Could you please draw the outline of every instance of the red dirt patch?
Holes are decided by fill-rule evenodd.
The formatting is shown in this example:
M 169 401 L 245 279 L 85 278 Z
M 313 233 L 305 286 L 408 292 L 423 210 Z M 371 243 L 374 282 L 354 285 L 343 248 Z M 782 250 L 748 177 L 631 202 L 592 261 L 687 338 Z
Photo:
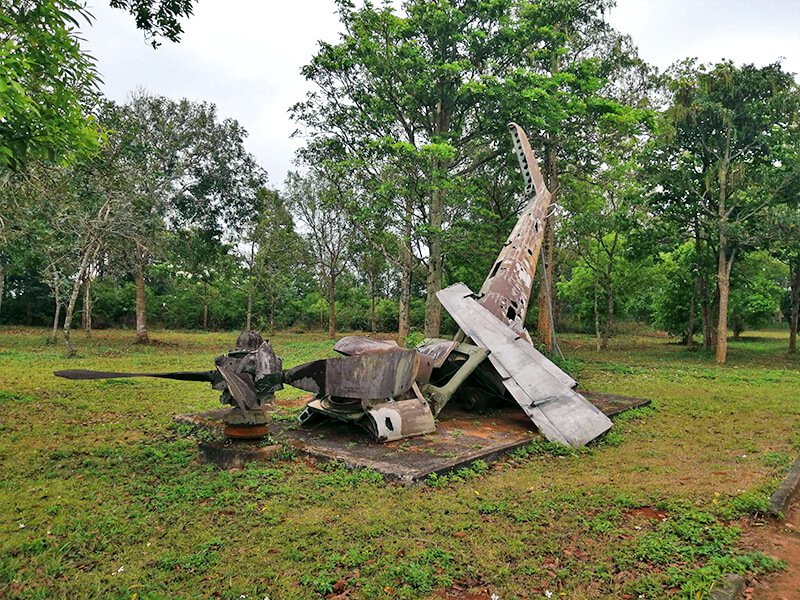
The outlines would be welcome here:
M 651 507 L 647 506 L 634 509 L 625 513 L 625 515 L 632 518 L 638 516 L 642 516 L 648 519 L 652 520 L 661 521 L 666 519 L 666 514 L 662 512 L 657 511 Z
M 800 600 L 800 500 L 796 498 L 790 503 L 785 522 L 770 521 L 761 525 L 751 524 L 744 536 L 743 540 L 747 546 L 760 551 L 769 556 L 785 561 L 787 569 L 767 577 L 763 580 L 754 580 L 750 582 L 744 595 L 745 600 Z

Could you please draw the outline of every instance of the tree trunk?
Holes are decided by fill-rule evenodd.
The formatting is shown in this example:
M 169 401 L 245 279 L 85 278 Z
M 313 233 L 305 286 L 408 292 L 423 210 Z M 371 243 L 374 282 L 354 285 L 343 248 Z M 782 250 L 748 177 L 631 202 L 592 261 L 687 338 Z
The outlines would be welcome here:
M 137 244 L 136 255 L 136 264 L 134 270 L 134 277 L 136 289 L 136 343 L 149 343 L 149 337 L 146 322 L 146 289 L 144 277 L 144 258 L 143 249 L 140 244 Z
M 336 282 L 336 277 L 331 275 L 328 279 L 328 302 L 329 306 L 328 311 L 328 337 L 331 339 L 335 338 L 336 334 L 336 313 L 335 304 Z
M 595 283 L 594 290 L 594 310 L 595 322 L 596 344 L 596 350 L 600 352 L 602 345 L 600 323 L 599 302 L 598 297 L 598 287 Z
M 246 330 L 249 331 L 251 330 L 251 323 L 253 300 L 253 292 L 252 288 L 248 288 L 247 302 L 246 325 Z
M 270 331 L 274 331 L 275 325 L 275 312 L 276 296 L 273 291 L 270 291 Z
M 733 341 L 739 341 L 741 333 L 743 329 L 743 325 L 741 317 L 736 316 L 733 320 Z
M 553 254 L 555 241 L 554 232 L 554 217 L 552 214 L 546 219 L 542 251 L 546 266 L 545 273 L 547 280 L 547 289 L 551 295 L 549 300 L 545 297 L 541 285 L 538 297 L 538 310 L 537 333 L 539 338 L 548 350 L 554 350 L 554 328 L 555 318 L 550 313 L 556 303 L 556 292 L 553 282 L 554 265 L 553 260 Z M 556 139 L 551 133 L 546 144 L 544 172 L 545 182 L 551 194 L 551 205 L 556 206 L 558 190 L 558 159 Z M 555 51 L 551 56 L 550 72 L 553 77 L 560 72 L 561 62 L 561 54 Z
M 72 343 L 71 338 L 71 327 L 74 311 L 81 288 L 83 279 L 86 272 L 89 261 L 93 253 L 93 249 L 90 247 L 85 251 L 77 274 L 73 283 L 73 287 L 66 313 L 63 328 L 64 339 L 67 347 L 67 356 L 71 358 L 77 353 L 76 349 Z
M 697 271 L 692 291 L 690 303 L 686 337 L 685 342 L 688 349 L 693 349 L 697 304 L 698 300 L 702 290 L 702 277 L 700 260 L 701 244 L 700 233 L 697 216 L 694 220 L 695 254 L 695 267 Z
M 789 347 L 789 353 L 797 353 L 797 347 L 798 318 L 800 311 L 800 254 L 798 254 L 792 274 L 791 287 L 791 303 L 790 324 Z
M 541 256 L 544 262 L 544 271 L 547 281 L 540 285 L 538 297 L 538 307 L 537 336 L 548 350 L 553 350 L 554 340 L 554 317 L 550 313 L 550 309 L 555 303 L 555 288 L 553 284 L 553 247 L 555 242 L 553 228 L 553 215 L 546 220 Z M 548 303 L 547 291 L 551 292 Z
M 84 304 L 82 318 L 83 316 L 83 328 L 87 336 L 91 337 L 92 325 L 92 311 L 91 288 L 92 278 L 87 274 L 84 284 Z
M 376 287 L 374 279 L 370 281 L 370 322 L 371 332 L 374 333 L 377 331 L 376 306 Z
M 437 189 L 431 194 L 430 217 L 429 222 L 432 234 L 428 237 L 429 255 L 426 282 L 426 307 L 424 332 L 426 337 L 434 338 L 439 336 L 441 317 L 441 306 L 435 294 L 442 289 L 442 241 L 441 236 L 444 212 L 444 190 Z
M 54 285 L 53 289 L 55 301 L 55 311 L 52 332 L 50 338 L 50 343 L 55 343 L 57 339 L 60 316 L 61 305 L 60 286 L 57 277 L 54 281 Z
M 208 330 L 208 303 L 204 301 L 203 304 L 203 330 L 206 331 Z
M 719 296 L 716 353 L 716 363 L 725 364 L 727 357 L 727 323 L 730 283 L 729 273 L 733 258 L 727 259 L 727 244 L 728 240 L 726 228 L 727 224 L 726 206 L 727 192 L 727 169 L 721 165 L 719 173 L 719 182 L 720 186 L 719 197 L 719 241 L 717 275 Z
M 7 273 L 7 265 L 4 261 L 4 263 L 0 264 L 0 320 L 2 316 L 2 304 L 4 289 L 5 281 Z
M 411 248 L 411 220 L 413 207 L 410 199 L 406 198 L 406 210 L 405 221 L 403 227 L 403 239 L 400 248 L 400 263 L 401 275 L 399 301 L 398 316 L 398 333 L 400 338 L 407 338 L 410 334 L 410 301 L 412 278 L 412 264 L 413 256 Z
M 605 349 L 611 336 L 612 331 L 614 310 L 613 305 L 613 294 L 610 282 L 609 280 L 604 283 L 604 290 L 606 294 L 606 308 L 605 323 L 601 343 L 601 349 Z
M 701 296 L 702 316 L 703 338 L 703 350 L 710 350 L 713 344 L 713 335 L 711 323 L 711 309 L 708 294 L 708 284 L 705 278 L 702 276 L 701 283 Z

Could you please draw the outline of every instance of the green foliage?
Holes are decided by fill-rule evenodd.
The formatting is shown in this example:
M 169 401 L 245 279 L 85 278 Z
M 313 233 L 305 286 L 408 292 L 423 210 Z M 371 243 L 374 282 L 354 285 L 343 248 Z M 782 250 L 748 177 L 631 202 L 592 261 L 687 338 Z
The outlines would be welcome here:
M 731 503 L 730 509 L 724 513 L 731 518 L 735 518 L 739 516 L 760 515 L 767 515 L 769 507 L 769 495 L 758 491 L 752 491 L 743 493 L 734 498 Z
M 472 462 L 469 466 L 462 468 L 448 474 L 444 474 L 440 475 L 435 473 L 429 475 L 427 482 L 430 486 L 438 488 L 447 486 L 454 483 L 460 483 L 480 476 L 486 473 L 488 466 L 483 460 L 477 460 Z
M 755 251 L 744 256 L 735 266 L 732 275 L 730 304 L 730 312 L 735 332 L 737 334 L 746 329 L 759 329 L 770 325 L 780 309 L 784 292 L 788 286 L 788 267 L 769 255 L 767 251 Z
M 0 169 L 19 169 L 32 161 L 65 162 L 90 154 L 98 148 L 99 131 L 90 113 L 92 102 L 97 94 L 98 77 L 93 59 L 82 51 L 76 28 L 91 21 L 91 16 L 82 5 L 71 0 L 50 0 L 41 2 L 22 0 L 18 2 L 4 2 L 0 7 L 0 123 Z
M 685 335 L 688 330 L 689 307 L 697 274 L 698 257 L 696 253 L 692 242 L 686 242 L 671 252 L 661 254 L 658 267 L 658 293 L 654 294 L 653 301 L 653 325 L 673 335 Z M 694 326 L 697 331 L 701 323 L 701 311 L 696 309 Z M 703 265 L 707 271 L 713 271 L 713 265 L 705 261 Z

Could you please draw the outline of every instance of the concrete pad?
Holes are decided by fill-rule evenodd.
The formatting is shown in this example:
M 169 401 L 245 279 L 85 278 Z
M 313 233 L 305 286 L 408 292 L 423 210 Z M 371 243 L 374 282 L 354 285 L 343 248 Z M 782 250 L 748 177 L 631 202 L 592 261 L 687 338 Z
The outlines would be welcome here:
M 773 516 L 780 516 L 785 512 L 792 498 L 800 486 L 800 456 L 798 456 L 793 463 L 784 479 L 779 486 L 771 496 L 770 501 L 769 513 Z
M 711 600 L 735 600 L 740 597 L 745 588 L 745 580 L 741 575 L 735 574 L 726 574 L 715 586 L 712 591 L 710 596 Z
M 218 465 L 221 469 L 231 469 L 240 468 L 250 462 L 266 462 L 278 455 L 282 449 L 281 444 L 272 444 L 261 447 L 252 442 L 237 441 L 231 444 L 215 442 L 199 442 L 198 447 L 198 458 L 201 463 L 209 463 Z
M 387 479 L 406 482 L 424 481 L 431 474 L 441 474 L 467 467 L 475 461 L 493 462 L 517 448 L 523 447 L 540 436 L 533 423 L 517 406 L 507 405 L 496 409 L 488 415 L 471 414 L 458 409 L 455 404 L 450 404 L 439 414 L 436 432 L 422 436 L 382 444 L 376 442 L 360 427 L 328 419 L 310 428 L 301 428 L 297 422 L 273 421 L 270 425 L 270 433 L 273 438 L 296 449 L 299 453 L 319 459 L 341 461 L 350 468 L 370 468 L 383 474 Z M 628 409 L 649 404 L 648 400 L 598 393 L 580 392 L 609 416 Z M 293 400 L 276 400 L 276 405 L 302 409 L 308 398 Z
M 312 427 L 302 428 L 297 421 L 274 420 L 268 424 L 270 438 L 293 448 L 299 453 L 321 460 L 337 460 L 352 468 L 370 468 L 384 475 L 387 479 L 409 483 L 423 481 L 432 474 L 443 474 L 466 467 L 478 460 L 490 463 L 540 437 L 536 427 L 520 408 L 511 404 L 500 406 L 486 415 L 467 413 L 452 402 L 439 414 L 436 432 L 430 434 L 387 443 L 377 443 L 363 428 L 334 420 L 325 420 Z M 210 462 L 227 469 L 240 467 L 247 462 L 269 460 L 280 451 L 279 443 L 265 446 L 263 442 L 226 439 L 223 418 L 231 408 L 222 408 L 175 417 L 176 422 L 192 425 L 206 439 L 198 444 L 198 456 L 201 462 Z M 580 391 L 585 397 L 607 415 L 611 416 L 632 408 L 649 405 L 649 400 L 592 392 Z M 304 407 L 310 396 L 293 399 L 277 399 L 274 406 L 299 409 Z

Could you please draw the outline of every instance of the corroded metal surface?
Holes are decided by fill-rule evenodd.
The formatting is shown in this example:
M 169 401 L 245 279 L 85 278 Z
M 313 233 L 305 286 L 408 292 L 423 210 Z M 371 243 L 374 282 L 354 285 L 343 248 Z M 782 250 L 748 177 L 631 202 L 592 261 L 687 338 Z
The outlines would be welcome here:
M 494 405 L 490 416 L 465 412 L 456 405 L 450 404 L 439 414 L 436 431 L 428 434 L 404 440 L 380 443 L 366 436 L 362 428 L 344 420 L 320 419 L 309 427 L 299 427 L 291 421 L 275 420 L 271 426 L 271 436 L 283 444 L 292 446 L 300 453 L 322 460 L 335 460 L 343 462 L 350 468 L 365 467 L 375 469 L 388 479 L 409 482 L 425 481 L 432 473 L 441 474 L 462 469 L 477 459 L 489 463 L 502 457 L 517 448 L 524 447 L 539 436 L 534 424 L 518 406 L 510 404 Z M 302 408 L 306 405 L 307 398 L 279 398 L 275 402 L 281 410 Z M 623 397 L 615 397 L 616 409 L 622 408 L 627 400 Z M 628 399 L 631 403 L 626 407 L 638 406 L 640 399 Z
M 537 352 L 530 343 L 501 322 L 475 300 L 471 290 L 459 282 L 441 291 L 436 296 L 468 337 L 477 345 L 490 351 L 489 360 L 502 379 L 503 385 L 523 410 L 534 422 L 548 440 L 574 447 L 583 446 L 609 429 L 613 423 L 606 416 L 573 389 L 573 380 L 545 357 Z
M 442 366 L 451 353 L 458 345 L 457 341 L 434 338 L 432 339 L 426 339 L 423 343 L 415 349 L 420 353 L 430 357 L 434 368 L 438 368 Z
M 525 210 L 513 229 L 478 294 L 479 302 L 496 317 L 516 331 L 522 333 L 529 304 L 531 290 L 544 233 L 545 223 L 551 200 L 551 194 L 547 189 L 525 133 L 516 123 L 510 123 L 509 127 L 526 184 L 525 194 L 530 200 Z
M 346 336 L 338 341 L 334 346 L 333 350 L 346 356 L 352 356 L 370 353 L 374 354 L 395 352 L 402 350 L 395 341 L 375 339 L 357 336 Z
M 377 354 L 365 354 L 313 361 L 284 371 L 283 381 L 288 384 L 320 396 L 332 396 L 363 399 L 392 398 L 407 392 L 415 381 L 426 383 L 430 377 L 432 362 L 429 358 L 410 349 L 400 349 L 396 352 Z

